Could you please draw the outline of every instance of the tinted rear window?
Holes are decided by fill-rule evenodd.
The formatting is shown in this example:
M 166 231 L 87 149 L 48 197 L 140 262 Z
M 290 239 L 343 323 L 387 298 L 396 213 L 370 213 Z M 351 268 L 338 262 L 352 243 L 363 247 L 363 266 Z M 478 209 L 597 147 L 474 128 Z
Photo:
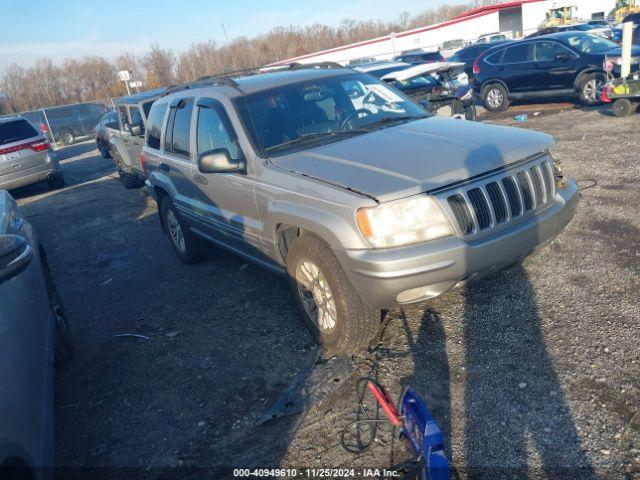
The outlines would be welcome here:
M 146 119 L 147 117 L 148 119 L 150 110 L 153 104 L 153 101 L 148 101 L 150 102 L 143 103 L 142 108 L 143 108 L 144 116 Z
M 184 100 L 177 106 L 174 121 L 172 135 L 172 145 L 170 149 L 173 153 L 189 157 L 190 155 L 190 132 L 191 120 L 193 109 L 193 100 Z
M 512 47 L 506 49 L 503 60 L 503 63 L 507 64 L 510 63 L 518 63 L 531 61 L 530 48 L 530 44 L 525 44 Z
M 160 140 L 164 118 L 168 107 L 168 103 L 162 103 L 160 104 L 154 104 L 150 111 L 147 122 L 147 145 L 151 148 L 160 149 Z
M 7 144 L 34 137 L 38 135 L 38 133 L 34 127 L 27 121 L 22 119 L 4 123 L 0 123 L 0 144 Z

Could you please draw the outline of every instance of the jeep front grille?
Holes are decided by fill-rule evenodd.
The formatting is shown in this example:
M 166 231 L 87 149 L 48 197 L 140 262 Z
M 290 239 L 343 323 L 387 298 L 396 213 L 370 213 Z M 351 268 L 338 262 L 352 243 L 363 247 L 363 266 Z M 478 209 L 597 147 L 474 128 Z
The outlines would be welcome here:
M 535 161 L 515 169 L 507 171 L 446 191 L 443 196 L 462 236 L 473 236 L 511 223 L 548 207 L 552 202 L 555 195 L 555 184 L 552 161 L 548 156 L 542 156 Z

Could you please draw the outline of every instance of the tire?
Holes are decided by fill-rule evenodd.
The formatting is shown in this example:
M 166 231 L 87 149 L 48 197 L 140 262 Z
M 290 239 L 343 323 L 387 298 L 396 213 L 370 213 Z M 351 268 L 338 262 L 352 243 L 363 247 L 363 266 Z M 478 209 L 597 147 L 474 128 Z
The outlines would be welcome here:
M 593 74 L 589 74 L 582 77 L 578 85 L 578 96 L 581 103 L 588 106 L 596 105 L 600 103 L 599 92 L 605 81 L 605 75 L 600 73 L 595 73 Z
M 62 173 L 58 173 L 52 180 L 47 180 L 47 184 L 50 188 L 54 190 L 61 189 L 65 186 L 65 181 L 64 177 Z
M 119 178 L 121 182 L 126 189 L 137 189 L 143 187 L 145 182 L 141 179 L 135 174 L 131 174 L 127 173 L 120 169 L 118 169 Z
M 102 157 L 106 159 L 107 158 L 111 158 L 110 150 L 108 144 L 100 140 L 97 143 L 97 147 L 100 152 Z
M 465 119 L 469 121 L 476 121 L 477 119 L 477 110 L 475 105 L 471 104 L 465 107 Z
M 42 247 L 40 247 L 40 257 L 49 298 L 50 306 L 55 322 L 54 344 L 55 350 L 55 364 L 69 359 L 73 356 L 74 350 L 72 333 L 70 325 L 59 294 L 54 284 L 51 273 L 46 253 Z
M 316 236 L 307 234 L 299 237 L 292 243 L 287 256 L 287 270 L 290 286 L 304 322 L 311 332 L 317 343 L 331 354 L 346 356 L 353 354 L 366 347 L 380 326 L 381 314 L 379 309 L 367 305 L 354 289 L 330 248 Z M 320 313 L 316 301 L 323 302 L 329 315 L 318 320 Z M 313 283 L 313 293 L 309 288 L 305 283 Z
M 178 257 L 183 263 L 192 264 L 199 262 L 203 257 L 204 248 L 203 241 L 201 240 L 192 233 L 188 225 L 181 217 L 169 197 L 165 195 L 161 200 L 160 207 L 162 223 L 172 248 Z
M 59 141 L 61 141 L 63 145 L 71 145 L 74 143 L 75 139 L 73 132 L 69 129 L 63 129 L 60 134 L 59 139 Z
M 496 83 L 485 86 L 482 90 L 482 97 L 485 108 L 490 111 L 504 111 L 509 107 L 510 103 L 507 90 L 502 84 Z
M 628 99 L 624 98 L 622 99 L 618 99 L 613 103 L 612 108 L 612 112 L 614 116 L 619 117 L 624 117 L 628 116 L 632 114 L 634 110 L 634 104 Z
M 461 117 L 465 115 L 465 108 L 463 103 L 459 100 L 453 100 L 450 106 L 451 112 L 451 116 L 459 116 Z

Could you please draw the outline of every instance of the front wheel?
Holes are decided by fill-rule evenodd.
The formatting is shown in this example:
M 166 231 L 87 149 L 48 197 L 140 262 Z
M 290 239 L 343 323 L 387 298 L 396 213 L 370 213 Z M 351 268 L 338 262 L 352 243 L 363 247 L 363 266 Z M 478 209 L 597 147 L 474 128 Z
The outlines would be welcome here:
M 334 254 L 328 246 L 317 237 L 312 235 L 304 235 L 297 238 L 290 247 L 287 257 L 287 270 L 291 289 L 304 321 L 318 344 L 332 354 L 343 355 L 350 355 L 367 346 L 379 327 L 381 316 L 380 310 L 366 304 L 354 289 Z
M 605 82 L 605 78 L 604 74 L 596 73 L 587 75 L 581 80 L 578 86 L 578 93 L 579 99 L 584 105 L 591 106 L 598 104 L 600 101 L 600 92 Z
M 483 101 L 486 108 L 491 111 L 505 111 L 508 107 L 510 103 L 507 90 L 502 84 L 496 83 L 488 85 L 483 89 L 482 94 Z

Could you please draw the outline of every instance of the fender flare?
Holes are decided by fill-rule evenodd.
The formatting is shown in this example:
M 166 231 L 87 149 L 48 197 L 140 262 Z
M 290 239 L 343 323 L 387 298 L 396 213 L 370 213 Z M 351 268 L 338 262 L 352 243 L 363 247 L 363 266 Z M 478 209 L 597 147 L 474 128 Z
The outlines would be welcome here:
M 601 74 L 606 77 L 606 73 L 601 69 L 591 66 L 593 67 L 588 67 L 579 72 L 574 82 L 574 87 L 578 90 L 581 83 L 585 76 L 593 74 Z
M 360 248 L 366 248 L 366 242 L 359 232 L 343 217 L 329 211 L 298 203 L 278 201 L 270 204 L 268 208 L 267 222 L 264 227 L 264 231 L 269 233 L 276 253 L 280 256 L 278 229 L 283 225 L 296 227 L 305 232 L 312 233 L 327 243 L 331 249 Z

